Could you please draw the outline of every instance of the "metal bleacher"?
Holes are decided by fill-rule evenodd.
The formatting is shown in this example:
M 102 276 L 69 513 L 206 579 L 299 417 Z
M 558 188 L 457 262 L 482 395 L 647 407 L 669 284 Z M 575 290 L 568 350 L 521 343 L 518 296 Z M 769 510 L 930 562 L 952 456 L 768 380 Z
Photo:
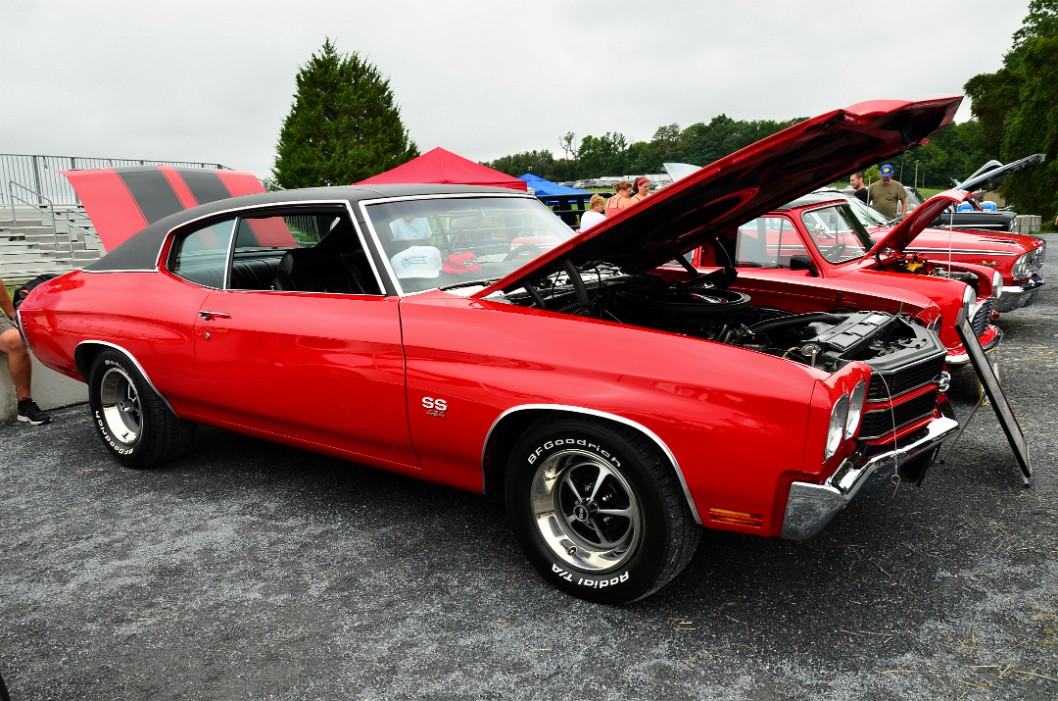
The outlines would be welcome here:
M 221 164 L 173 161 L 8 154 L 0 154 L 0 276 L 8 286 L 45 273 L 61 273 L 82 267 L 101 256 L 104 252 L 95 229 L 62 171 L 129 166 L 158 165 L 227 169 Z

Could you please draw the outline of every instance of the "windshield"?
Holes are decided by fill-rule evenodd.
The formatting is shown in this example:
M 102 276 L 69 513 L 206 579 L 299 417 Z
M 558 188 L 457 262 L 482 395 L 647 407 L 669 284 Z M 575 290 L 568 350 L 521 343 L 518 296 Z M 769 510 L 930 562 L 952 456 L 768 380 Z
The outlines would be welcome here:
M 887 218 L 855 197 L 851 197 L 848 201 L 858 221 L 865 227 L 871 227 L 884 226 L 890 223 Z
M 857 217 L 847 203 L 829 205 L 809 210 L 802 214 L 802 222 L 812 242 L 826 261 L 833 263 L 840 263 L 862 258 L 873 245 L 871 239 Z
M 495 196 L 459 196 L 455 197 L 426 197 L 374 204 L 366 206 L 367 216 L 385 251 L 391 271 L 404 293 L 419 292 L 451 285 L 500 278 L 575 235 L 553 212 L 534 198 Z

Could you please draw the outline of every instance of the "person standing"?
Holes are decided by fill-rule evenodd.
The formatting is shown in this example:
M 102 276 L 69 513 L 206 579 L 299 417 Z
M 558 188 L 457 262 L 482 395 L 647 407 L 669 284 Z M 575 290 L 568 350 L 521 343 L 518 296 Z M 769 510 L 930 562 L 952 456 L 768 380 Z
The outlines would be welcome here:
M 643 201 L 646 197 L 650 195 L 650 180 L 645 176 L 640 176 L 635 179 L 633 185 L 635 193 L 630 198 L 633 204 Z
M 51 417 L 37 406 L 31 396 L 31 377 L 32 367 L 30 355 L 19 331 L 12 320 L 15 315 L 14 306 L 2 279 L 0 279 L 0 352 L 7 354 L 7 366 L 17 394 L 17 417 L 18 421 L 36 425 L 51 423 Z
M 630 198 L 632 191 L 632 184 L 624 179 L 615 184 L 615 194 L 607 200 L 605 211 L 606 216 L 612 216 L 618 213 L 619 211 L 631 206 L 632 202 Z
M 886 163 L 880 167 L 880 180 L 872 184 L 868 189 L 870 205 L 877 211 L 890 219 L 906 216 L 908 207 L 906 193 L 902 184 L 892 179 L 894 170 L 891 164 Z
M 589 210 L 582 215 L 579 226 L 579 231 L 583 232 L 602 221 L 606 218 L 603 212 L 607 201 L 602 195 L 595 194 L 590 198 L 589 205 Z
M 868 194 L 868 190 L 864 183 L 864 175 L 862 171 L 856 171 L 849 176 L 849 184 L 854 190 L 854 195 L 865 204 L 870 204 Z

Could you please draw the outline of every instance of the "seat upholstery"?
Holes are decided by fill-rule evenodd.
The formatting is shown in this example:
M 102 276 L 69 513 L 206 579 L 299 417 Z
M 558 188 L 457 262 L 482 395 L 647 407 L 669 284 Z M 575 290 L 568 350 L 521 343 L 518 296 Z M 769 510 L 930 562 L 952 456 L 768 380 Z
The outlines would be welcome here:
M 370 272 L 364 253 L 345 254 L 318 248 L 291 249 L 284 254 L 275 273 L 274 286 L 276 290 L 332 293 L 341 294 L 378 294 L 378 286 Z

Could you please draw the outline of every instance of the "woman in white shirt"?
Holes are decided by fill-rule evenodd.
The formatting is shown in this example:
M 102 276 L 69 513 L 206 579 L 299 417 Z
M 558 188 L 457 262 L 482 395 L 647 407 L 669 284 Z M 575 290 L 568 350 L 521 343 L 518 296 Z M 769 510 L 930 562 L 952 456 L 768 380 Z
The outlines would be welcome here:
M 584 213 L 581 217 L 579 231 L 583 232 L 598 223 L 605 220 L 605 216 L 603 210 L 606 204 L 606 199 L 598 194 L 596 194 L 591 197 L 589 204 L 589 210 Z

